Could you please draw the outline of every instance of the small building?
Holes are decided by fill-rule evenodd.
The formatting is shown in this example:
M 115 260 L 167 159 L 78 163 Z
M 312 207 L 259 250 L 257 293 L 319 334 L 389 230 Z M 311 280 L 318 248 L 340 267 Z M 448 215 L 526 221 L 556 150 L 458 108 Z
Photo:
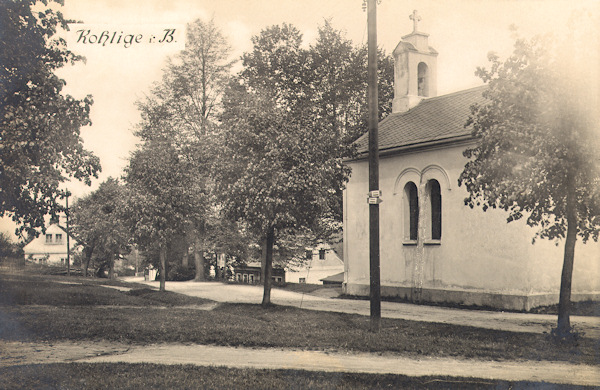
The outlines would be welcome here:
M 233 266 L 233 276 L 235 281 L 246 284 L 261 284 L 261 265 L 258 261 L 245 264 L 238 264 Z M 274 265 L 272 271 L 272 281 L 277 284 L 282 284 L 286 282 L 286 278 L 285 271 L 282 267 Z
M 66 265 L 67 259 L 67 230 L 58 224 L 53 223 L 48 226 L 45 233 L 40 235 L 24 247 L 24 254 L 25 260 L 31 261 L 42 264 L 62 265 Z M 70 246 L 72 255 L 76 245 L 76 241 L 70 236 Z
M 558 303 L 564 247 L 543 239 L 531 243 L 537 229 L 527 226 L 525 219 L 507 223 L 507 214 L 501 210 L 491 209 L 486 212 L 465 206 L 466 189 L 457 185 L 467 160 L 462 154 L 465 149 L 477 145 L 470 128 L 465 127 L 473 103 L 486 103 L 482 93 L 486 87 L 477 87 L 437 97 L 436 87 L 437 51 L 429 46 L 427 34 L 417 31 L 416 22 L 413 32 L 403 37 L 395 50 L 395 97 L 392 104 L 392 113 L 379 123 L 379 185 L 383 202 L 380 206 L 380 270 L 382 296 L 398 297 L 415 301 L 443 302 L 522 310 Z M 368 296 L 370 291 L 369 244 L 369 207 L 366 196 L 369 192 L 368 138 L 366 134 L 357 140 L 358 157 L 345 162 L 352 172 L 344 193 L 344 253 L 345 275 L 343 286 L 346 295 Z M 600 245 L 591 241 L 585 244 L 578 240 L 572 282 L 572 301 L 594 300 L 600 298 Z
M 340 256 L 342 244 L 336 245 L 325 244 L 320 244 L 314 248 L 307 249 L 306 254 L 306 259 L 300 265 L 288 265 L 286 268 L 286 281 L 292 283 L 297 283 L 320 284 L 322 279 L 332 275 L 338 274 L 344 271 L 344 263 Z

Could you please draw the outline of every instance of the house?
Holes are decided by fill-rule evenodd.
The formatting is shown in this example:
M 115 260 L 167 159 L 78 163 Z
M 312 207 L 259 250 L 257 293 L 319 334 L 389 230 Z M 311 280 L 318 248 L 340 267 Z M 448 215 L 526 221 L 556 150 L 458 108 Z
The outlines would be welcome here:
M 239 263 L 233 265 L 233 276 L 235 281 L 246 284 L 261 284 L 261 264 L 258 262 L 251 262 L 249 263 Z M 275 284 L 282 284 L 286 282 L 286 278 L 285 271 L 282 267 L 274 265 L 272 268 L 272 279 Z
M 468 192 L 457 184 L 467 159 L 461 153 L 475 142 L 465 125 L 473 103 L 485 101 L 481 94 L 485 87 L 479 87 L 439 96 L 436 90 L 437 52 L 428 45 L 428 35 L 418 31 L 415 23 L 414 32 L 403 37 L 393 53 L 395 60 L 394 97 L 391 114 L 379 123 L 379 175 L 381 195 L 380 214 L 380 275 L 382 296 L 397 297 L 415 301 L 444 302 L 522 310 L 558 302 L 564 241 L 559 245 L 547 240 L 531 241 L 537 229 L 528 227 L 523 220 L 507 223 L 507 214 L 500 210 L 471 209 L 463 204 Z M 353 170 L 344 194 L 344 294 L 368 297 L 370 283 L 369 270 L 368 139 L 366 134 L 357 140 L 359 157 L 345 163 Z M 575 251 L 575 263 L 572 282 L 572 301 L 578 301 L 600 298 L 600 245 L 592 242 L 585 245 L 578 241 Z
M 322 243 L 313 248 L 307 249 L 305 261 L 298 265 L 288 265 L 286 268 L 286 281 L 292 283 L 299 283 L 320 284 L 322 279 L 344 271 L 344 264 L 338 253 L 341 253 L 341 245 L 333 245 Z
M 67 259 L 67 233 L 65 228 L 56 223 L 52 223 L 47 227 L 45 234 L 41 234 L 32 241 L 25 245 L 24 250 L 25 260 L 32 261 L 43 264 L 66 265 Z M 77 242 L 71 236 L 69 242 L 72 255 Z

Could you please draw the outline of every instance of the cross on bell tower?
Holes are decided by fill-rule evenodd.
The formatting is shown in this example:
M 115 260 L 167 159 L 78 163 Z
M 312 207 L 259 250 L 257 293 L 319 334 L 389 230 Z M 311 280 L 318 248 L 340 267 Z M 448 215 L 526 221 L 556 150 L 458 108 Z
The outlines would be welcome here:
M 394 92 L 394 99 L 392 105 L 392 113 L 405 112 L 419 104 L 423 99 L 437 96 L 437 51 L 428 45 L 428 39 L 429 35 L 423 32 L 418 31 L 418 24 L 421 20 L 421 17 L 415 9 L 408 17 L 413 23 L 413 30 L 410 34 L 403 36 L 393 53 L 395 61 Z
M 417 10 L 413 10 L 413 12 L 409 17 L 413 22 L 413 32 L 417 32 L 418 30 L 418 22 L 421 21 L 421 16 L 419 15 L 418 14 Z

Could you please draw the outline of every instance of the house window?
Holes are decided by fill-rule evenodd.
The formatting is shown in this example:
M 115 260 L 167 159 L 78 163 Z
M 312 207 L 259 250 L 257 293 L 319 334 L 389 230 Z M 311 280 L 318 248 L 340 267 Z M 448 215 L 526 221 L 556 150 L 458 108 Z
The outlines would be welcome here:
M 248 274 L 243 274 L 243 282 L 246 283 L 248 282 Z
M 52 234 L 46 234 L 46 243 L 52 243 Z
M 250 284 L 251 283 L 253 284 L 255 280 L 255 276 L 254 274 L 250 274 L 249 277 Z
M 312 258 L 312 254 L 313 256 L 312 250 L 306 250 L 306 258 L 307 260 L 311 260 Z
M 306 278 L 299 278 L 299 283 L 304 284 L 306 283 Z
M 240 273 L 237 273 L 236 275 L 236 279 L 239 283 L 240 281 L 241 283 L 242 277 Z
M 430 180 L 428 183 L 428 191 L 430 199 L 431 213 L 431 238 L 435 240 L 441 239 L 442 229 L 442 204 L 441 191 L 439 183 L 437 180 Z
M 326 252 L 325 249 L 320 249 L 319 252 L 319 259 L 321 260 L 325 260 L 325 256 Z
M 404 192 L 404 197 L 405 201 L 404 203 L 405 235 L 405 239 L 408 239 L 412 241 L 416 241 L 418 236 L 418 220 L 419 216 L 418 193 L 417 186 L 413 182 L 409 182 L 405 185 Z
M 55 242 L 58 243 L 62 243 L 62 234 L 56 234 L 55 237 Z

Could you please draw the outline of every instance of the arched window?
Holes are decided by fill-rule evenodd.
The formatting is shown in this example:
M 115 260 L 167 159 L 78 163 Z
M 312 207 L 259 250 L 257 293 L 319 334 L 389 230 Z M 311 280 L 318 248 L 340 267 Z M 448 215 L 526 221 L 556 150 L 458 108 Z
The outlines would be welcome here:
M 429 96 L 429 82 L 428 65 L 421 61 L 418 65 L 418 96 L 422 96 L 427 97 Z
M 413 182 L 409 182 L 404 186 L 405 204 L 405 238 L 408 238 L 410 240 L 417 240 L 418 236 L 418 224 L 419 214 L 418 193 L 417 186 Z
M 431 179 L 433 180 L 429 180 L 427 187 L 428 193 L 430 199 L 431 213 L 431 238 L 437 240 L 441 239 L 442 229 L 442 202 L 440 185 L 437 180 Z

